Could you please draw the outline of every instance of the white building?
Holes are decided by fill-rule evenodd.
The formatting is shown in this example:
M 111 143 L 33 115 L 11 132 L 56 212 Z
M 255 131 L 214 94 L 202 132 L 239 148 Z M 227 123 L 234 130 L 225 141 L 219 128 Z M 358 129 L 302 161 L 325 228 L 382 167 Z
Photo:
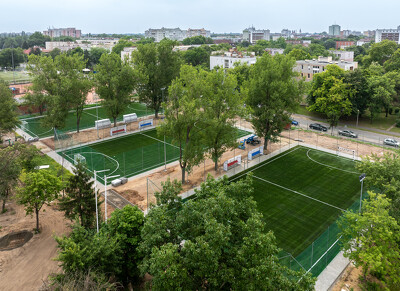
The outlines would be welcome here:
M 340 36 L 340 32 L 341 28 L 339 25 L 335 24 L 330 26 L 329 27 L 329 35 L 334 36 Z
M 242 37 L 243 41 L 247 41 L 253 44 L 262 39 L 265 40 L 269 41 L 270 39 L 270 30 L 257 30 L 253 27 L 249 27 L 251 28 L 246 29 L 243 31 L 243 35 Z
M 328 51 L 335 55 L 339 60 L 345 60 L 343 61 L 353 62 L 354 60 L 354 51 L 347 51 L 339 50 L 336 50 L 332 51 Z
M 118 39 L 105 40 L 101 40 L 81 39 L 82 40 L 77 40 L 73 42 L 64 42 L 58 41 L 46 42 L 45 44 L 46 50 L 50 51 L 56 48 L 60 49 L 62 51 L 66 51 L 77 48 L 78 47 L 82 48 L 84 50 L 89 50 L 94 47 L 99 48 L 104 48 L 110 51 L 111 51 L 114 46 L 118 43 Z
M 164 27 L 160 29 L 150 29 L 146 31 L 145 32 L 145 37 L 148 38 L 154 38 L 155 42 L 159 42 L 165 38 L 178 41 L 182 41 L 186 36 L 186 32 L 182 30 L 179 28 L 164 28 Z
M 211 37 L 211 34 L 209 30 L 205 30 L 204 28 L 198 29 L 193 29 L 189 28 L 186 33 L 186 38 L 198 36 L 204 36 L 206 38 Z
M 121 52 L 121 60 L 126 60 L 130 61 L 132 56 L 132 52 L 138 49 L 136 48 L 138 47 L 125 47 Z
M 389 40 L 394 41 L 399 44 L 400 44 L 400 27 L 396 28 L 398 29 L 377 29 L 375 32 L 375 43 L 378 43 L 382 41 L 383 40 Z
M 234 52 L 225 52 L 225 56 L 210 56 L 210 70 L 211 70 L 218 66 L 227 69 L 235 67 L 235 63 L 240 62 L 241 64 L 245 64 L 250 65 L 255 64 L 257 59 L 253 54 L 250 56 L 243 56 L 242 54 L 238 54 Z
M 314 75 L 325 71 L 328 65 L 336 65 L 346 71 L 352 71 L 358 68 L 358 62 L 350 62 L 342 60 L 336 62 L 332 61 L 332 57 L 319 57 L 318 60 L 312 59 L 314 60 L 302 60 L 296 61 L 296 66 L 293 71 L 299 72 L 301 77 L 305 77 L 306 81 L 311 81 Z
M 266 48 L 265 51 L 269 52 L 269 54 L 273 56 L 277 54 L 282 54 L 283 56 L 284 52 L 284 49 L 276 48 Z

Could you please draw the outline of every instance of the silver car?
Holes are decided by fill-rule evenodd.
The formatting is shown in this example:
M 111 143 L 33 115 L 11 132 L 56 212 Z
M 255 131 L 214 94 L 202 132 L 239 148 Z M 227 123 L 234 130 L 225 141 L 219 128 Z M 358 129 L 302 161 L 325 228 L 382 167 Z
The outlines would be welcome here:
M 384 139 L 383 143 L 386 145 L 394 146 L 395 147 L 399 147 L 400 143 L 396 140 L 389 138 L 385 138 L 387 139 Z
M 338 133 L 339 135 L 355 138 L 359 137 L 358 136 L 357 134 L 349 130 L 339 130 Z

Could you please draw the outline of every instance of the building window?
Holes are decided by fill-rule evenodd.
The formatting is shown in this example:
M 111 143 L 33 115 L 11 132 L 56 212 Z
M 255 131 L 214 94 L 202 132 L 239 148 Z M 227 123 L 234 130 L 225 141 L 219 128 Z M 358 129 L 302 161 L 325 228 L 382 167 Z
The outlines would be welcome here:
M 301 69 L 303 69 L 303 65 L 301 65 Z
M 308 79 L 310 79 L 310 74 L 308 74 Z

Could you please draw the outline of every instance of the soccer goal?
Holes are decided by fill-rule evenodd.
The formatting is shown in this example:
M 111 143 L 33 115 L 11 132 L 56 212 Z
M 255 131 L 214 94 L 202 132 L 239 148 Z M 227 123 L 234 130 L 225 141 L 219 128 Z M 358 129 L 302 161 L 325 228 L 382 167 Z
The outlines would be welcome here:
M 356 151 L 354 150 L 343 147 L 338 146 L 337 149 L 337 156 L 340 156 L 340 153 L 344 153 L 348 155 L 351 155 L 352 156 L 352 160 L 356 160 L 355 159 L 356 154 L 355 156 Z
M 74 154 L 74 165 L 76 165 L 80 162 L 81 163 L 86 163 L 86 159 L 83 155 L 79 154 Z
M 23 120 L 22 122 L 21 120 L 21 129 L 24 131 L 28 130 L 28 122 Z

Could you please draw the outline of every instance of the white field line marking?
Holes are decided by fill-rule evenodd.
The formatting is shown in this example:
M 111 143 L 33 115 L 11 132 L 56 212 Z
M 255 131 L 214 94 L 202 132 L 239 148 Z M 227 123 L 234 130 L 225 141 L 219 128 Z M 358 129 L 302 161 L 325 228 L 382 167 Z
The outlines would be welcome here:
M 297 150 L 301 148 L 302 147 L 297 147 L 293 149 L 284 154 L 277 157 L 276 158 L 272 157 L 269 161 L 258 166 L 252 169 L 250 170 L 252 171 L 247 171 L 244 173 L 238 176 L 231 180 L 233 181 L 242 177 L 243 176 L 248 174 L 248 173 L 260 168 L 274 161 L 275 161 L 280 158 Z
M 99 115 L 100 116 L 94 115 L 94 114 L 83 111 L 83 113 L 90 115 L 96 118 L 97 119 L 98 117 L 100 121 L 100 119 L 106 119 L 104 118 L 103 117 Z
M 315 198 L 309 196 L 294 190 L 288 188 L 272 182 L 256 176 L 254 175 L 252 176 L 262 181 L 273 185 L 283 189 L 297 194 L 316 201 L 326 205 L 337 209 L 345 212 L 347 211 L 341 208 L 328 203 Z
M 141 134 L 147 137 L 158 141 L 162 143 L 163 143 L 165 142 L 163 141 L 158 139 L 145 134 L 141 132 L 140 134 Z M 166 142 L 164 143 L 166 144 L 167 144 L 178 149 L 179 149 L 179 147 Z
M 106 175 L 108 176 L 112 175 L 114 173 L 118 170 L 120 166 L 118 161 L 116 159 L 112 158 L 109 156 L 105 154 L 98 152 L 79 152 L 79 154 L 93 154 L 102 155 L 107 158 L 108 158 L 116 163 L 117 167 L 116 166 L 115 170 L 108 174 Z M 74 159 L 69 156 L 73 154 L 71 153 L 70 154 L 66 154 L 68 157 L 74 161 Z M 89 169 L 87 170 L 91 171 L 92 173 L 94 172 Z M 76 153 L 72 153 L 74 154 L 76 154 Z
M 307 157 L 312 161 L 323 166 L 324 166 L 334 169 L 345 172 L 353 174 L 361 174 L 357 172 L 354 172 L 342 169 L 328 165 L 324 164 L 313 159 L 309 156 L 309 152 L 312 150 L 310 148 L 307 152 Z

